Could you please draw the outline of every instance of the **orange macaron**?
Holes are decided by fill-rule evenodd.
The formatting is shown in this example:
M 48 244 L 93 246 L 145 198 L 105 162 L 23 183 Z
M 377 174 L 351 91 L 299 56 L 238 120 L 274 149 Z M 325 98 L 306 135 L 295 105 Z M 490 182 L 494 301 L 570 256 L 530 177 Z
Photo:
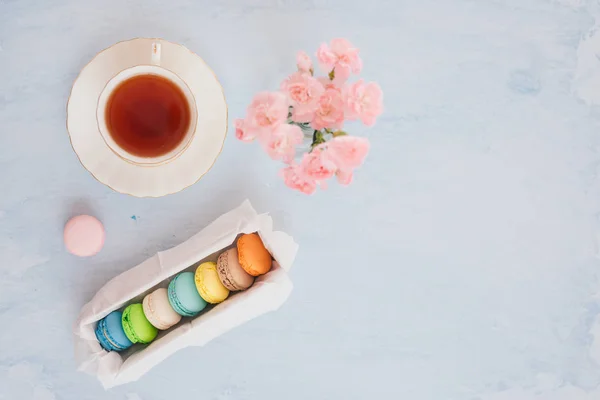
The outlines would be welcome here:
M 241 266 L 247 273 L 253 276 L 257 276 L 265 274 L 271 269 L 272 263 L 272 257 L 264 245 L 258 234 L 254 233 L 250 234 L 245 234 L 240 237 L 237 242 L 238 255 L 238 259 Z

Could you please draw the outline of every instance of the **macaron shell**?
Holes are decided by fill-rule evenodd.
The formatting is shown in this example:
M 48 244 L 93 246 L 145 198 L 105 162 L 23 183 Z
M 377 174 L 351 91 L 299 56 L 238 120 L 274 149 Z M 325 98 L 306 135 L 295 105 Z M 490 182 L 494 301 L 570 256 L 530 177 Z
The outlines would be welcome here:
M 121 311 L 113 311 L 105 317 L 98 321 L 95 332 L 99 343 L 106 351 L 121 351 L 126 350 L 134 344 L 126 336 L 121 325 Z
M 175 280 L 172 280 L 168 287 L 168 291 L 169 301 L 172 308 L 179 314 L 184 317 L 191 317 L 196 314 L 190 312 L 183 307 L 176 294 L 176 285 Z
M 103 319 L 98 322 L 96 327 L 95 332 L 96 337 L 102 348 L 108 351 L 120 351 L 111 341 L 108 336 L 106 329 L 106 323 L 104 319 Z
M 231 248 L 220 255 L 217 262 L 217 271 L 222 284 L 231 291 L 238 291 L 245 290 L 251 286 L 254 281 L 254 277 L 249 274 L 243 269 L 239 263 L 237 248 Z
M 200 264 L 195 273 L 195 280 L 197 291 L 203 299 L 209 303 L 214 304 L 220 303 L 228 297 L 230 292 L 221 282 L 218 275 L 216 262 L 206 262 L 201 264 Z
M 179 274 L 169 283 L 168 294 L 169 301 L 173 309 L 179 314 L 183 316 L 191 317 L 196 315 L 206 307 L 207 303 L 199 294 L 196 288 L 194 273 L 190 272 L 184 272 Z
M 122 318 L 122 325 L 125 333 L 131 342 L 136 343 L 148 344 L 154 340 L 158 334 L 158 330 L 149 322 L 144 313 L 142 304 L 138 303 L 129 306 L 124 310 Z
M 127 337 L 122 327 L 122 313 L 119 311 L 113 311 L 103 319 L 104 323 L 104 328 L 106 337 L 113 345 L 116 351 L 121 351 L 125 350 L 133 345 L 133 344 Z
M 249 274 L 253 276 L 257 276 L 265 274 L 271 269 L 272 263 L 272 257 L 264 245 L 258 234 L 253 233 L 251 234 L 243 234 L 238 240 L 237 245 L 239 262 L 243 269 Z
M 64 228 L 63 238 L 66 249 L 72 254 L 83 257 L 91 256 L 97 254 L 103 247 L 105 240 L 105 231 L 101 222 L 97 219 L 88 215 L 80 215 L 70 219 L 66 224 Z
M 169 301 L 167 288 L 160 288 L 145 297 L 142 304 L 144 313 L 149 322 L 159 330 L 166 330 L 175 325 L 183 318 L 172 308 Z
M 130 321 L 130 310 L 131 312 L 130 306 L 127 306 L 123 312 L 122 317 L 122 326 L 127 337 L 132 343 L 137 343 L 139 340 L 135 334 L 132 325 Z

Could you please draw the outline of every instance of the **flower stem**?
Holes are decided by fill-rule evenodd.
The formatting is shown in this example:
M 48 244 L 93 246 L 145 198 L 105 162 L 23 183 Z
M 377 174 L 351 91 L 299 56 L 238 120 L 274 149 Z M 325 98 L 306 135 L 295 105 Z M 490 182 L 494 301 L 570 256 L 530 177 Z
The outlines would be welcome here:
M 326 140 L 324 137 L 322 132 L 318 130 L 314 130 L 312 143 L 311 146 L 311 151 L 317 146 L 322 143 L 326 142 Z

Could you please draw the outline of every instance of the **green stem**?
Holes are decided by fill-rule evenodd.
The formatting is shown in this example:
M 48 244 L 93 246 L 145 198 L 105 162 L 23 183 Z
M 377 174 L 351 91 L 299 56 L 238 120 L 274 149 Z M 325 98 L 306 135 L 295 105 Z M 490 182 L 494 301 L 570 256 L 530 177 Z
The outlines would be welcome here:
M 320 144 L 326 142 L 326 141 L 323 136 L 323 134 L 322 132 L 318 130 L 314 130 L 313 136 L 313 140 L 311 146 L 311 150 L 313 149 Z

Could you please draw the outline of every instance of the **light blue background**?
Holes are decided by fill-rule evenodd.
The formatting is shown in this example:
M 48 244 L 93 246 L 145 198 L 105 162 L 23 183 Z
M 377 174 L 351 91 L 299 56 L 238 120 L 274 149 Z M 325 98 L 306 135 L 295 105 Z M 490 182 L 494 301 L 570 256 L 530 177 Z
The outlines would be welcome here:
M 108 400 L 210 399 L 219 400 L 330 399 L 591 400 L 600 398 L 600 285 L 598 280 L 600 227 L 600 37 L 594 25 L 600 16 L 598 0 L 406 0 L 368 1 L 344 0 L 158 1 L 0 0 L 0 400 Z M 257 91 L 275 88 L 294 67 L 296 50 L 314 53 L 320 42 L 345 36 L 361 48 L 365 80 L 377 80 L 384 90 L 386 111 L 374 128 L 350 125 L 350 133 L 369 136 L 373 147 L 367 160 L 348 189 L 334 185 L 310 198 L 285 188 L 277 174 L 280 164 L 270 160 L 257 144 L 238 143 L 231 128 L 223 152 L 212 171 L 197 184 L 181 193 L 159 199 L 139 199 L 118 194 L 94 180 L 78 161 L 69 144 L 65 126 L 65 108 L 70 88 L 80 69 L 100 50 L 122 39 L 154 35 L 185 44 L 208 62 L 222 82 L 229 105 L 230 127 Z M 75 371 L 71 327 L 82 305 L 108 280 L 160 250 L 176 245 L 247 197 L 260 212 L 272 212 L 278 228 L 291 233 L 302 246 L 291 274 L 296 287 L 290 299 L 279 311 L 254 320 L 205 346 L 176 354 L 135 383 L 104 392 L 97 380 Z M 105 248 L 97 257 L 77 259 L 62 248 L 62 228 L 69 216 L 89 212 L 102 220 L 108 233 Z

